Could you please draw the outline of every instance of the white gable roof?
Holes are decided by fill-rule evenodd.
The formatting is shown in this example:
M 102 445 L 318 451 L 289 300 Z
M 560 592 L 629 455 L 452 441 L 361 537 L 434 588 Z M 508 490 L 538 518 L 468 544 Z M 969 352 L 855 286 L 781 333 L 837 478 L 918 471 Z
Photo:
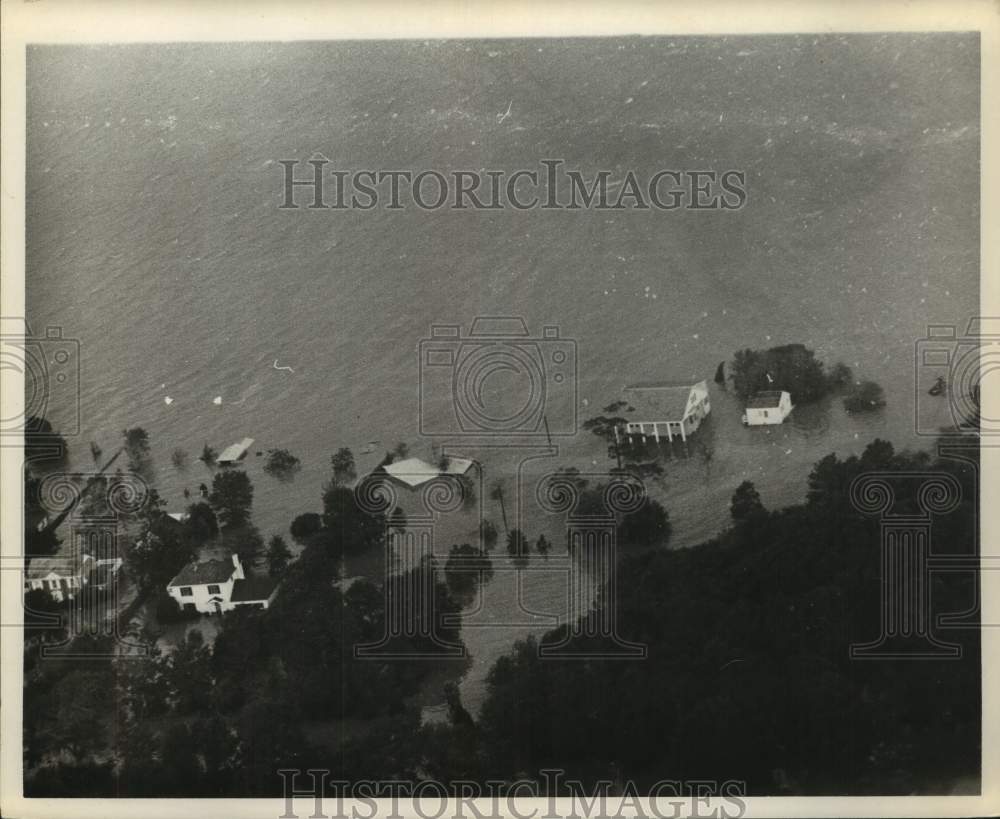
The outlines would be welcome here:
M 411 487 L 419 486 L 441 475 L 463 475 L 471 468 L 473 461 L 465 458 L 449 457 L 447 466 L 443 471 L 436 467 L 418 458 L 410 458 L 389 464 L 384 467 L 387 474 Z

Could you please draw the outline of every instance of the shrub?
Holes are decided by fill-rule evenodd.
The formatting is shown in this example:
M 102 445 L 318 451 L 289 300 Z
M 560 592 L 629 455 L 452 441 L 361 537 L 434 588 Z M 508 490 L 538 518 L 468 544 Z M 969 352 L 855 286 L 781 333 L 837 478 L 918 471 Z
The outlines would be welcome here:
M 881 386 L 872 381 L 864 381 L 855 386 L 851 392 L 844 400 L 844 407 L 850 413 L 868 412 L 878 410 L 885 406 L 884 392 Z

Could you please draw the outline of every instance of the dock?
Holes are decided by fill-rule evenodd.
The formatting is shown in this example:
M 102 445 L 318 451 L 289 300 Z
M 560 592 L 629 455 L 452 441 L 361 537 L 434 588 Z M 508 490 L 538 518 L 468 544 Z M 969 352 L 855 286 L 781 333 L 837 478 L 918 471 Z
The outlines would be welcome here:
M 254 439 L 247 437 L 238 442 L 227 447 L 217 458 L 217 464 L 221 466 L 231 465 L 244 457 L 247 451 L 254 442 Z

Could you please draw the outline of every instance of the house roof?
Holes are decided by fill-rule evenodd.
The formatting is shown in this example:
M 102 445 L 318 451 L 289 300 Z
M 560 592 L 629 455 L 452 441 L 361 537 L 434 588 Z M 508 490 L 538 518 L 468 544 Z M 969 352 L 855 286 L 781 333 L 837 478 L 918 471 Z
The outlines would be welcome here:
M 79 576 L 82 572 L 81 565 L 74 562 L 71 558 L 61 557 L 36 557 L 31 559 L 26 575 L 29 580 L 45 579 L 49 574 L 54 574 L 60 577 L 68 577 Z
M 235 462 L 240 459 L 254 442 L 253 438 L 246 437 L 239 442 L 229 446 L 218 456 L 216 460 L 219 464 Z
M 777 408 L 780 404 L 783 393 L 782 391 L 763 391 L 758 393 L 748 401 L 746 405 L 748 409 L 760 409 Z
M 436 467 L 418 458 L 409 458 L 402 461 L 394 462 L 384 467 L 386 473 L 411 487 L 416 487 L 431 480 L 440 474 Z
M 255 574 L 250 574 L 246 579 L 235 581 L 230 601 L 235 602 L 254 602 L 268 600 L 278 585 L 276 580 L 267 576 Z
M 106 540 L 102 539 L 95 543 L 89 541 L 85 538 L 81 538 L 80 543 L 80 548 L 84 556 L 100 560 L 116 560 L 122 557 L 120 549 L 116 540 L 109 542 Z
M 636 420 L 664 420 L 679 421 L 684 418 L 690 393 L 694 386 L 700 382 L 657 381 L 659 382 L 642 382 L 626 386 L 624 392 L 629 404 L 634 408 Z
M 235 566 L 231 560 L 211 560 L 189 563 L 168 583 L 168 587 L 202 585 L 212 583 L 223 583 L 230 579 L 235 570 Z

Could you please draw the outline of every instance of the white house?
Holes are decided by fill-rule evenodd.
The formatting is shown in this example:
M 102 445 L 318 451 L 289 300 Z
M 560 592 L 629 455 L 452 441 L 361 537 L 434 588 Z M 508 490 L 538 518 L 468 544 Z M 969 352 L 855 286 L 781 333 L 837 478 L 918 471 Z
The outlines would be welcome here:
M 664 436 L 669 442 L 678 437 L 685 441 L 700 425 L 711 409 L 706 381 L 685 382 L 667 381 L 638 383 L 624 387 L 624 396 L 629 405 L 629 417 L 622 430 L 632 443 L 634 436 L 641 435 L 644 442 L 651 435 L 658 443 Z
M 183 609 L 193 609 L 205 615 L 233 610 L 239 606 L 254 606 L 267 609 L 275 594 L 278 585 L 270 578 L 254 575 L 246 576 L 237 555 L 233 554 L 230 560 L 211 559 L 193 562 L 184 567 L 167 585 L 167 591 Z
M 749 426 L 781 424 L 793 409 L 789 391 L 764 391 L 758 393 L 748 401 L 745 413 L 742 418 L 743 423 Z
M 90 568 L 87 564 L 92 560 L 85 554 L 82 559 L 70 557 L 36 557 L 31 559 L 27 569 L 24 585 L 25 592 L 36 590 L 46 590 L 54 600 L 61 602 L 65 599 L 72 599 L 87 582 Z

